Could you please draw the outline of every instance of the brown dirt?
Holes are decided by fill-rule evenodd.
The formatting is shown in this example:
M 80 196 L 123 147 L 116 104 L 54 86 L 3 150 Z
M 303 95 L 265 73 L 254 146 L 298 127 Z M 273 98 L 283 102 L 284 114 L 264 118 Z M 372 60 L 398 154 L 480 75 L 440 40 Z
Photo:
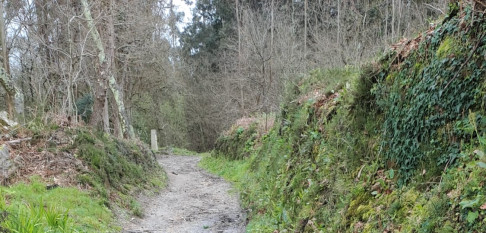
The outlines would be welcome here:
M 0 145 L 5 144 L 9 146 L 10 158 L 14 163 L 16 168 L 13 174 L 7 179 L 1 180 L 2 185 L 7 185 L 22 182 L 29 182 L 31 176 L 37 176 L 49 185 L 54 185 L 64 187 L 74 186 L 83 189 L 89 188 L 84 185 L 80 185 L 76 175 L 89 171 L 89 168 L 79 159 L 75 156 L 76 150 L 70 147 L 74 144 L 74 136 L 66 133 L 67 126 L 60 126 L 56 131 L 48 131 L 41 135 L 34 136 L 30 131 L 22 128 L 16 129 L 15 136 L 11 136 L 9 133 L 1 134 L 0 139 Z M 9 143 L 16 140 L 20 141 L 15 143 Z
M 216 232 L 217 233 L 237 233 L 245 231 L 245 222 L 244 213 L 240 207 L 237 195 L 233 193 L 230 193 L 231 185 L 219 177 L 210 174 L 201 169 L 197 165 L 202 157 L 190 156 L 165 155 L 158 160 L 168 174 L 168 186 L 158 195 L 149 197 L 145 196 L 139 197 L 139 201 L 145 214 L 144 218 L 134 218 L 126 220 L 121 220 L 124 229 L 123 232 L 129 233 L 139 233 L 143 232 L 158 233 L 181 233 L 185 232 L 196 233 Z

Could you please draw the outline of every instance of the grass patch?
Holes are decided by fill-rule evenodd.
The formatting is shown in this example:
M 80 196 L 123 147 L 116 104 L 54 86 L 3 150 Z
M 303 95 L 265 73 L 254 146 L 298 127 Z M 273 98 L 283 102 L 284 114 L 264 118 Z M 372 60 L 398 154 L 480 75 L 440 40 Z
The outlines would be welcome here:
M 171 147 L 171 148 L 166 149 L 171 152 L 170 153 L 177 155 L 190 156 L 195 156 L 199 155 L 199 153 L 192 151 L 189 150 L 184 148 Z
M 33 177 L 29 184 L 23 183 L 19 183 L 9 187 L 0 187 L 0 208 L 2 220 L 1 226 L 3 231 L 13 232 L 113 232 L 121 230 L 113 225 L 113 216 L 111 212 L 103 203 L 103 199 L 94 197 L 85 191 L 81 191 L 76 188 L 56 188 L 49 190 L 46 189 L 46 184 L 42 183 L 39 178 Z
M 220 176 L 229 181 L 233 182 L 237 187 L 241 186 L 242 181 L 244 180 L 249 168 L 249 164 L 248 160 L 230 160 L 224 157 L 215 157 L 207 155 L 200 161 L 199 166 L 216 175 Z

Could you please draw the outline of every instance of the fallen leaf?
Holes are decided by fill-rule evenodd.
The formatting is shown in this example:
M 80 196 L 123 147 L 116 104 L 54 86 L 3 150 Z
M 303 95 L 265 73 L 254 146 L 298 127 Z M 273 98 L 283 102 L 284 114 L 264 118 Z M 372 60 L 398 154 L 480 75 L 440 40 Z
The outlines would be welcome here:
M 455 190 L 450 191 L 448 194 L 447 192 L 447 196 L 451 199 L 453 199 L 459 197 L 459 191 Z
M 481 211 L 482 210 L 485 210 L 486 208 L 486 203 L 484 203 L 484 204 L 480 206 Z

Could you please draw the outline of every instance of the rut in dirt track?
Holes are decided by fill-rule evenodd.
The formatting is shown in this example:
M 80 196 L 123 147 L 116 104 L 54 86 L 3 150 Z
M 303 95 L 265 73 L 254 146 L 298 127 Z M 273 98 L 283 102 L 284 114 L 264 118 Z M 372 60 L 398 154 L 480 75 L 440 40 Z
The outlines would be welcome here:
M 159 159 L 159 163 L 163 166 L 168 176 L 168 186 L 159 194 L 152 197 L 141 197 L 139 200 L 142 206 L 144 213 L 144 218 L 138 219 L 133 219 L 124 225 L 124 232 L 130 232 L 137 233 L 141 232 L 162 233 L 183 233 L 181 232 L 200 233 L 212 232 L 221 233 L 239 233 L 245 231 L 245 221 L 244 214 L 240 207 L 237 195 L 233 193 L 228 193 L 231 189 L 231 185 L 219 177 L 210 174 L 201 169 L 197 165 L 202 157 L 190 156 L 184 156 L 166 155 Z

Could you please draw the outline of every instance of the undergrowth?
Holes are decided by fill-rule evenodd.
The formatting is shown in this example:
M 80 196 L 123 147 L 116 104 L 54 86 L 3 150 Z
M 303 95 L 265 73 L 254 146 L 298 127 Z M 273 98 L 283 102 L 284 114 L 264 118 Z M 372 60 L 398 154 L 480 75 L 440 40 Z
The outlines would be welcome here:
M 112 202 L 132 211 L 136 215 L 141 215 L 141 211 L 133 196 L 138 193 L 144 190 L 159 189 L 165 185 L 166 178 L 165 174 L 160 166 L 157 162 L 154 154 L 147 148 L 140 144 L 117 139 L 102 133 L 96 134 L 86 130 L 80 130 L 75 134 L 77 135 L 73 146 L 77 151 L 77 156 L 88 164 L 91 169 L 89 172 L 78 175 L 79 183 L 85 184 L 93 188 L 95 194 L 103 200 L 106 206 L 110 206 Z

